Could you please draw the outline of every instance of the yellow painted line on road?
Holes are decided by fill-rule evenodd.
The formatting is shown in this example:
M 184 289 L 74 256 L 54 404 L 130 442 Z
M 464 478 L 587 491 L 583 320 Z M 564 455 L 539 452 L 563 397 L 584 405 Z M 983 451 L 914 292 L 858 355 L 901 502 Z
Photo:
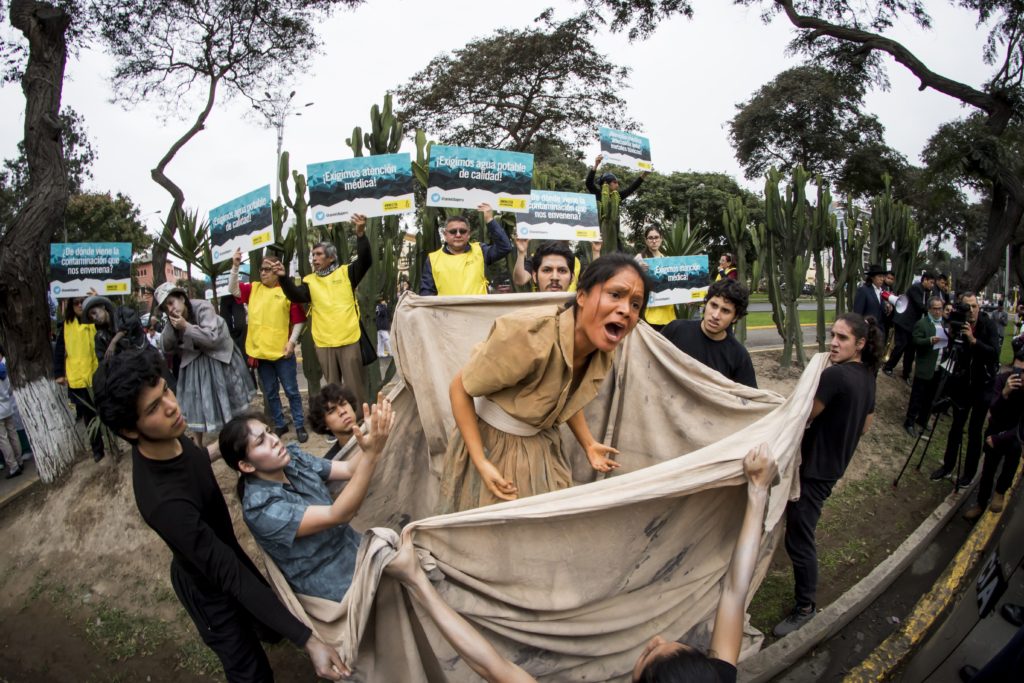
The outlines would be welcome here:
M 966 586 L 966 582 L 989 544 L 1008 505 L 997 514 L 987 509 L 964 544 L 928 593 L 922 596 L 902 624 L 900 629 L 892 634 L 875 649 L 868 658 L 848 673 L 843 682 L 883 681 L 890 678 L 898 667 L 902 665 L 931 632 L 940 619 L 957 599 Z M 1016 481 L 1004 498 L 1009 501 L 1016 490 L 1021 476 L 1019 472 Z

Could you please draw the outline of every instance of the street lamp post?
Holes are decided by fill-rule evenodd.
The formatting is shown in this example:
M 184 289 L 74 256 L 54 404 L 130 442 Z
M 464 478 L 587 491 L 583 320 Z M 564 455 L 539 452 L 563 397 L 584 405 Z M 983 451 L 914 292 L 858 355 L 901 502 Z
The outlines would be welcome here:
M 312 100 L 298 107 L 292 105 L 296 93 L 293 89 L 286 97 L 282 94 L 272 95 L 269 91 L 265 91 L 265 100 L 253 102 L 254 108 L 264 117 L 267 126 L 275 128 L 277 133 L 276 162 L 274 173 L 275 181 L 275 199 L 279 198 L 281 189 L 280 170 L 280 163 L 283 150 L 283 137 L 286 120 L 288 116 L 302 116 L 302 110 L 313 105 Z

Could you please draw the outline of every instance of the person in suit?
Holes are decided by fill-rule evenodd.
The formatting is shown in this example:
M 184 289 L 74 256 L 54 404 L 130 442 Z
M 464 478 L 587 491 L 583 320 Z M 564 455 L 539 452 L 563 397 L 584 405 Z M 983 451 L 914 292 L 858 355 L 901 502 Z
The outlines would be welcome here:
M 888 331 L 886 326 L 885 303 L 882 297 L 882 290 L 886 269 L 878 264 L 869 264 L 865 273 L 865 282 L 856 290 L 853 311 L 865 317 L 870 316 L 874 318 L 882 334 L 882 339 L 886 338 Z
M 907 305 L 905 309 L 894 317 L 895 338 L 893 350 L 883 369 L 883 373 L 890 377 L 894 376 L 894 369 L 902 357 L 903 360 L 902 378 L 905 382 L 910 383 L 911 371 L 914 360 L 914 345 L 912 341 L 912 335 L 915 324 L 924 316 L 928 309 L 928 299 L 935 282 L 935 277 L 931 272 L 925 271 L 921 276 L 920 281 L 912 285 L 906 293 Z

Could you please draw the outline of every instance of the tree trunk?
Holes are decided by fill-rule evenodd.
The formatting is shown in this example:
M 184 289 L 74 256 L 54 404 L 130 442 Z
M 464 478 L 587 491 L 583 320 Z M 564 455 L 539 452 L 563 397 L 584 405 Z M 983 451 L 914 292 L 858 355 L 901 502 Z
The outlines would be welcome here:
M 1014 196 L 1013 190 L 996 181 L 993 185 L 992 199 L 985 243 L 981 253 L 971 258 L 968 269 L 964 274 L 960 289 L 980 292 L 985 287 L 1004 262 L 1006 247 L 1012 243 L 1017 227 L 1024 216 L 1024 203 Z
M 13 0 L 10 9 L 10 22 L 29 39 L 29 60 L 21 83 L 26 99 L 24 143 L 29 170 L 28 194 L 24 205 L 0 240 L 0 335 L 8 355 L 12 388 L 25 428 L 31 442 L 40 479 L 49 484 L 73 464 L 76 453 L 85 446 L 77 432 L 65 393 L 52 379 L 52 360 L 49 340 L 50 324 L 46 299 L 49 239 L 62 224 L 68 192 L 61 140 L 61 125 L 58 118 L 66 56 L 65 33 L 72 20 L 64 11 L 46 3 L 29 0 Z
M 167 257 L 167 249 L 166 245 L 177 230 L 177 219 L 184 208 L 185 198 L 182 189 L 165 174 L 166 168 L 180 149 L 205 127 L 205 123 L 213 108 L 220 77 L 211 74 L 206 105 L 187 132 L 175 142 L 151 172 L 151 178 L 171 195 L 172 203 L 160 237 L 153 245 L 153 285 L 154 289 L 164 282 Z

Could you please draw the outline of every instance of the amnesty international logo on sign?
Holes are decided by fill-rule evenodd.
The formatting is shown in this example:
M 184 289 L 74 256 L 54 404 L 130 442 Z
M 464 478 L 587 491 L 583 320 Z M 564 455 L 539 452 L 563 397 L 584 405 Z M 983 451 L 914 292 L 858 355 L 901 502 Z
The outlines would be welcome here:
M 526 216 L 517 219 L 517 236 L 521 239 L 538 239 L 599 241 L 601 237 L 596 199 L 594 195 L 590 194 L 559 192 L 543 190 L 535 190 L 531 192 L 530 211 Z
M 410 213 L 415 210 L 413 197 L 414 185 L 410 154 L 403 153 L 371 156 L 312 164 L 307 165 L 307 174 L 310 197 L 310 215 L 315 226 L 351 220 L 353 213 L 373 217 Z
M 529 209 L 534 155 L 526 153 L 452 146 L 432 145 L 430 153 L 427 198 L 427 206 L 475 209 L 480 203 L 486 203 L 496 210 L 525 214 Z

